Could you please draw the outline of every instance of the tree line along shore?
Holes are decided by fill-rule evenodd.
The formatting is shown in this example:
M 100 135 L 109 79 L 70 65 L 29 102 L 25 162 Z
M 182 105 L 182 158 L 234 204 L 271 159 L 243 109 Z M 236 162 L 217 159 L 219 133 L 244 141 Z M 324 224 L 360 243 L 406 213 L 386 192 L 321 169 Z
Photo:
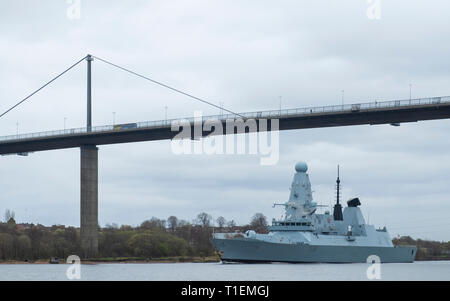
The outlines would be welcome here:
M 268 225 L 266 217 L 260 213 L 255 214 L 248 224 L 239 226 L 232 220 L 227 222 L 222 216 L 213 221 L 209 214 L 201 212 L 193 222 L 188 222 L 172 216 L 165 220 L 154 217 L 143 222 L 138 226 L 107 224 L 104 228 L 99 227 L 99 241 L 98 256 L 87 260 L 86 262 L 208 262 L 221 261 L 210 241 L 213 232 L 244 232 L 251 229 L 259 233 L 268 233 Z M 52 258 L 59 258 L 62 262 L 70 255 L 82 254 L 81 249 L 79 228 L 56 225 L 48 227 L 38 224 L 16 223 L 13 212 L 7 211 L 5 215 L 5 222 L 0 223 L 0 262 L 7 263 L 47 263 Z M 418 249 L 416 260 L 450 260 L 450 242 L 444 242 L 416 239 L 406 236 L 393 239 L 393 245 L 416 245 Z

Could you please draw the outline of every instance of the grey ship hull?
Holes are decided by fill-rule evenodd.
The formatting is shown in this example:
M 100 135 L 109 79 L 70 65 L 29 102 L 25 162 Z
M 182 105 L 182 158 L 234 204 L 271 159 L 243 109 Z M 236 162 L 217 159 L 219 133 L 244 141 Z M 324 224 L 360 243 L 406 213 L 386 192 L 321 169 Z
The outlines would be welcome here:
M 239 238 L 231 239 L 223 239 L 213 238 L 212 243 L 220 253 L 223 262 L 284 262 L 307 263 L 366 263 L 369 256 L 373 255 L 377 255 L 380 259 L 382 263 L 408 263 L 413 262 L 416 254 L 416 246 L 394 247 L 356 246 L 341 246 L 319 245 L 296 244 L 276 243 L 267 242 L 254 239 Z

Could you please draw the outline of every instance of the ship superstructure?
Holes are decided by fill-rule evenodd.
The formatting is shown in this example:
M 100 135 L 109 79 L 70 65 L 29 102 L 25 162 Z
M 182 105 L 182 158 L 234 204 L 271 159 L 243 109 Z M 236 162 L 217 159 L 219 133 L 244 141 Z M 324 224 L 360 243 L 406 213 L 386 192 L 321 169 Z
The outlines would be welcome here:
M 287 262 L 366 262 L 369 257 L 373 255 L 378 256 L 381 262 L 413 262 L 416 254 L 416 247 L 412 246 L 400 247 L 394 247 L 386 227 L 378 229 L 366 223 L 360 208 L 361 203 L 358 197 L 348 201 L 343 211 L 340 202 L 340 185 L 339 170 L 336 184 L 337 192 L 333 215 L 327 211 L 323 214 L 315 213 L 319 205 L 313 199 L 307 164 L 299 161 L 295 166 L 295 172 L 288 201 L 273 206 L 285 206 L 285 215 L 283 219 L 277 220 L 273 219 L 268 234 L 259 234 L 252 230 L 242 233 L 214 233 L 212 242 L 221 255 L 223 261 L 237 261 L 252 262 L 257 261 L 270 262 L 274 261 Z

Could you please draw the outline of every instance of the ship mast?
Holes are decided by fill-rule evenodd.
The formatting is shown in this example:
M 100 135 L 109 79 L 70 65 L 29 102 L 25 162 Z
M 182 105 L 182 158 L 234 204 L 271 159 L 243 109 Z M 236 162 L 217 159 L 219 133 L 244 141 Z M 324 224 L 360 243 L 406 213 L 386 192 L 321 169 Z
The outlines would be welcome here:
M 342 207 L 340 203 L 339 204 L 340 192 L 340 185 L 339 170 L 339 166 L 338 164 L 337 171 L 336 190 L 336 197 L 337 195 L 336 201 L 336 205 L 335 203 L 333 214 L 334 220 L 343 220 L 342 211 Z
M 337 204 L 339 204 L 340 187 L 339 169 L 339 165 L 338 164 L 337 171 L 337 178 L 336 182 L 337 196 Z

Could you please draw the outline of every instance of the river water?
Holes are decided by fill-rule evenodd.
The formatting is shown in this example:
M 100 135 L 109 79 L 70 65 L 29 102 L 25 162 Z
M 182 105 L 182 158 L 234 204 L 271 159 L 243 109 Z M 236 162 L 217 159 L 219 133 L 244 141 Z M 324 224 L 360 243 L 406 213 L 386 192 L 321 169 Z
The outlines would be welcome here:
M 369 264 L 286 264 L 282 263 L 262 264 L 232 264 L 210 263 L 158 263 L 138 264 L 128 263 L 126 264 L 83 264 L 77 267 L 67 264 L 0 264 L 0 280 L 69 280 L 66 274 L 67 269 L 72 267 L 72 275 L 75 275 L 75 268 L 79 268 L 80 280 L 180 280 L 184 281 L 195 280 L 242 281 L 293 280 L 368 280 L 367 271 Z M 372 269 L 371 275 L 380 275 L 381 280 L 450 280 L 450 261 L 430 261 L 426 262 L 380 264 L 378 273 Z

